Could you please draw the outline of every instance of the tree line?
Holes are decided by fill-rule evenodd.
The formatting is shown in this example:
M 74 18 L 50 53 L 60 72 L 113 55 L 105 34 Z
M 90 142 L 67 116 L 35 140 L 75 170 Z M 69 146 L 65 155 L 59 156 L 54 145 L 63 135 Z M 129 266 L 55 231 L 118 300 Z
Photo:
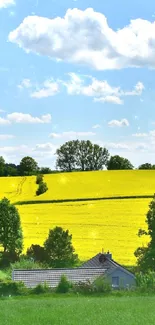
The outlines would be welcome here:
M 109 170 L 133 170 L 134 167 L 130 161 L 126 158 L 122 157 L 118 155 L 110 156 L 108 149 L 92 143 L 88 140 L 84 141 L 74 140 L 72 141 L 68 141 L 62 145 L 56 151 L 56 169 L 52 170 L 48 167 L 39 167 L 35 159 L 31 157 L 27 156 L 23 158 L 18 165 L 11 163 L 6 163 L 2 155 L 0 158 L 0 177 L 5 176 L 27 176 L 39 174 L 48 174 L 56 172 L 62 172 L 85 171 L 94 171 L 106 169 Z M 146 163 L 139 166 L 138 169 L 155 169 L 155 165 L 148 163 Z

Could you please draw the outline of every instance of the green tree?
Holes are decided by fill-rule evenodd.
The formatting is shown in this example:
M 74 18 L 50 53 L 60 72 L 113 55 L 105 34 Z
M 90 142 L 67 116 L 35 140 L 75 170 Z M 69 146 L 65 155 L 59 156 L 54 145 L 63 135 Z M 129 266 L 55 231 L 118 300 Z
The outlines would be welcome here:
M 43 263 L 47 261 L 47 253 L 45 251 L 44 247 L 43 247 L 39 245 L 34 245 L 32 244 L 30 248 L 27 249 L 27 251 L 26 256 L 33 259 L 35 262 L 39 262 Z
M 72 235 L 70 235 L 68 230 L 63 230 L 63 228 L 59 227 L 54 227 L 56 228 L 49 230 L 49 235 L 46 241 L 45 240 L 44 247 L 46 252 L 48 256 L 49 262 L 50 265 L 55 268 L 64 267 L 71 267 L 75 265 L 78 261 L 78 256 L 75 252 L 74 248 L 72 245 Z
M 57 155 L 57 162 L 56 164 L 58 169 L 65 171 L 69 171 L 78 170 L 85 171 L 100 170 L 104 168 L 104 166 L 106 166 L 109 156 L 108 150 L 105 148 L 103 148 L 96 144 L 92 144 L 89 140 L 85 141 L 74 140 L 65 143 L 58 149 L 56 153 Z
M 140 247 L 135 251 L 135 255 L 137 258 L 137 262 L 140 269 L 141 270 L 145 272 L 149 270 L 154 271 L 155 271 L 155 194 L 154 197 L 150 204 L 149 205 L 149 209 L 146 216 L 147 230 L 148 231 L 140 229 L 139 228 L 138 236 L 140 237 L 144 235 L 147 236 L 150 240 L 150 241 L 146 247 Z
M 111 156 L 111 157 L 107 164 L 107 169 L 110 170 L 132 170 L 134 168 L 130 161 L 128 159 L 118 156 L 120 155 L 114 155 L 116 156 Z
M 10 203 L 10 202 L 7 198 L 3 198 L 0 202 L 0 245 L 3 249 L 3 253 L 15 253 L 18 255 L 22 252 L 23 244 L 23 238 L 21 225 L 19 212 L 18 211 L 14 205 Z
M 149 163 L 145 163 L 141 165 L 137 168 L 140 170 L 151 170 L 153 166 Z
M 31 157 L 27 156 L 22 159 L 20 163 L 19 168 L 20 175 L 27 175 L 25 176 L 29 175 L 36 174 L 36 173 L 38 170 L 38 165 L 36 161 Z
M 0 157 L 0 176 L 4 176 L 5 162 L 4 158 L 1 156 Z

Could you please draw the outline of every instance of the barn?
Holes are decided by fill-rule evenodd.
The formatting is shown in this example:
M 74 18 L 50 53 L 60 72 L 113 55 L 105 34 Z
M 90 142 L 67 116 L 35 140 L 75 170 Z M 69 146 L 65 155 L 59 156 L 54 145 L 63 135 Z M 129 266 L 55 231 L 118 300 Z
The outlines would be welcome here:
M 135 276 L 130 272 L 112 259 L 112 254 L 108 252 L 109 253 L 100 253 L 95 256 L 83 264 L 81 267 L 68 269 L 62 268 L 64 269 L 48 269 L 24 270 L 19 270 L 15 269 L 12 273 L 12 281 L 23 281 L 27 288 L 32 288 L 41 283 L 47 283 L 51 288 L 55 288 L 58 284 L 60 280 L 62 275 L 65 275 L 69 281 L 73 282 L 71 283 L 86 282 L 88 279 L 91 283 L 97 278 L 101 276 L 105 276 L 110 282 L 113 288 L 127 288 L 135 286 Z

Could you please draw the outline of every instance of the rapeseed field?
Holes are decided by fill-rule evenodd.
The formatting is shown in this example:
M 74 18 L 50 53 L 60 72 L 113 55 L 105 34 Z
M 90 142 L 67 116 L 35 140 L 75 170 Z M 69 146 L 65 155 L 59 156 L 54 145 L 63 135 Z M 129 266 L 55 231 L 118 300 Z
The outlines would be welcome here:
M 40 196 L 36 196 L 36 190 L 38 187 L 35 182 L 36 176 L 26 177 L 12 177 L 0 178 L 0 198 L 7 197 L 14 203 L 23 201 L 25 205 L 17 206 L 20 213 L 24 234 L 24 252 L 32 244 L 43 244 L 48 234 L 49 229 L 58 226 L 68 229 L 73 236 L 73 244 L 81 260 L 85 260 L 96 254 L 103 249 L 109 250 L 113 253 L 113 257 L 119 262 L 126 265 L 135 264 L 136 260 L 134 256 L 134 251 L 138 246 L 146 244 L 146 238 L 137 237 L 138 229 L 146 227 L 145 220 L 151 198 L 138 198 L 138 196 L 152 196 L 155 192 L 155 171 L 142 171 L 110 171 L 88 172 L 64 173 L 47 175 L 43 176 L 48 186 L 48 191 Z M 44 203 L 40 204 L 36 201 L 53 200 L 95 198 L 103 198 L 106 197 L 119 197 L 114 200 L 94 201 L 53 203 Z M 137 198 L 131 199 L 118 199 L 124 196 L 137 196 Z M 26 205 L 27 201 L 34 201 L 35 204 Z
M 135 264 L 134 252 L 137 247 L 146 243 L 146 238 L 139 238 L 137 235 L 139 227 L 146 229 L 145 220 L 145 215 L 147 211 L 150 200 L 148 199 L 131 199 L 126 200 L 98 201 L 68 203 L 24 205 L 18 207 L 21 217 L 24 234 L 25 250 L 33 243 L 42 245 L 48 235 L 49 229 L 58 226 L 68 229 L 73 236 L 73 244 L 81 260 L 85 260 L 92 257 L 104 248 L 105 251 L 110 250 L 113 254 L 114 259 L 125 265 L 131 265 Z

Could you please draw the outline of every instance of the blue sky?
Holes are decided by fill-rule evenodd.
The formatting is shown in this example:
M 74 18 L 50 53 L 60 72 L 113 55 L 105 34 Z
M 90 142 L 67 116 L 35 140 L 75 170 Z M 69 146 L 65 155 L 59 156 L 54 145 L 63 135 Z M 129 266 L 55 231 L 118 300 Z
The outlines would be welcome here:
M 112 0 L 106 1 L 84 0 L 45 0 L 0 0 L 0 40 L 1 44 L 0 61 L 0 152 L 7 162 L 19 163 L 23 156 L 29 155 L 35 158 L 41 166 L 49 166 L 53 168 L 55 163 L 55 151 L 63 143 L 72 139 L 89 139 L 94 143 L 107 147 L 111 155 L 117 154 L 130 159 L 135 166 L 145 162 L 155 163 L 154 153 L 155 149 L 155 37 L 155 6 L 152 0 L 146 2 L 138 0 L 132 1 Z

